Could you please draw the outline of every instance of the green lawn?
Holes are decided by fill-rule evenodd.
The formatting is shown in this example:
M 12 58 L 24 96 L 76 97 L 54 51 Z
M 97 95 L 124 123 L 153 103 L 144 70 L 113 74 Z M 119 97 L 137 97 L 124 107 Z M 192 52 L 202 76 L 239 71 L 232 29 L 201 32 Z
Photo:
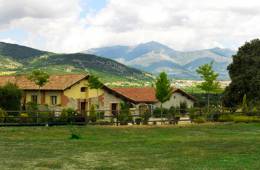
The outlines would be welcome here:
M 154 169 L 179 169 L 183 170 L 188 169 L 256 169 L 260 169 L 260 124 L 219 124 L 217 125 L 198 125 L 183 127 L 174 126 L 162 127 L 101 127 L 97 126 L 77 127 L 77 132 L 81 134 L 82 139 L 78 140 L 73 140 L 69 139 L 70 133 L 68 127 L 0 127 L 0 165 L 1 169 L 85 169 Z

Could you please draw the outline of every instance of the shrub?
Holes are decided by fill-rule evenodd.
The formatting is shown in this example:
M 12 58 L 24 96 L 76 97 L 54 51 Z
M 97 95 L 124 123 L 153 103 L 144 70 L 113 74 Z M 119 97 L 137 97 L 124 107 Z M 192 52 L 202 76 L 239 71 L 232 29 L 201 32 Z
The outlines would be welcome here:
M 228 114 L 223 114 L 219 116 L 218 121 L 221 122 L 232 122 L 234 118 L 232 115 Z
M 205 123 L 206 121 L 207 120 L 203 117 L 198 117 L 194 119 L 193 122 L 196 123 L 200 124 L 201 123 Z
M 61 121 L 70 123 L 70 122 L 74 121 L 74 119 L 77 114 L 77 112 L 72 108 L 66 108 L 68 109 L 63 109 L 61 113 L 60 119 Z
M 97 120 L 96 123 L 98 125 L 113 125 L 113 123 L 111 121 L 107 120 Z
M 118 119 L 121 125 L 127 125 L 128 123 L 129 121 L 130 123 L 133 119 L 131 115 L 129 105 L 126 103 L 121 103 L 120 106 L 120 112 L 118 116 Z
M 143 122 L 143 124 L 147 125 L 149 120 L 151 116 L 151 114 L 149 110 L 147 110 L 147 111 L 142 114 L 141 113 L 141 118 Z M 136 121 L 136 120 L 135 119 L 135 121 Z
M 97 118 L 100 119 L 104 119 L 105 112 L 104 111 L 100 111 L 98 112 L 97 113 Z
M 89 120 L 93 123 L 97 121 L 97 115 L 95 110 L 95 106 L 93 105 L 91 105 L 89 115 Z
M 234 116 L 234 122 L 237 123 L 247 123 L 256 122 L 260 122 L 260 118 L 256 116 Z
M 161 109 L 157 107 L 157 108 L 154 109 L 153 114 L 154 117 L 159 118 L 161 117 Z M 168 114 L 168 109 L 164 108 L 162 108 L 162 117 L 166 117 Z
M 140 125 L 143 119 L 142 117 L 136 117 L 135 119 L 135 123 L 138 125 Z
M 4 122 L 7 115 L 7 114 L 4 110 L 0 108 L 0 123 L 3 123 Z
M 7 83 L 7 84 L 1 87 L 0 88 L 0 107 L 6 110 L 19 110 L 21 105 L 21 102 L 22 92 L 16 85 L 11 83 Z
M 218 109 L 220 108 L 215 108 L 211 109 L 209 113 L 207 115 L 207 120 L 212 121 L 217 121 L 219 118 L 221 114 L 220 110 Z

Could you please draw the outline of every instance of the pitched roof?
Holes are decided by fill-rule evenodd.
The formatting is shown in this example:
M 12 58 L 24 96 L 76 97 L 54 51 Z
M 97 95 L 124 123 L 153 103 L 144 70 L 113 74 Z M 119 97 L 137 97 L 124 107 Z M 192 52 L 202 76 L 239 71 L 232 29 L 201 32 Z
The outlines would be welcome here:
M 118 96 L 135 103 L 155 103 L 159 101 L 156 98 L 155 92 L 155 88 L 150 87 L 140 88 L 110 88 L 105 86 L 105 89 L 111 92 L 112 92 Z M 192 96 L 183 91 L 183 90 L 175 88 L 174 90 L 173 88 L 173 93 L 180 93 L 190 99 L 194 101 L 195 101 L 195 98 Z
M 88 77 L 88 76 L 80 74 L 70 74 L 66 75 L 52 75 L 49 77 L 49 81 L 40 89 L 44 90 L 64 90 L 70 87 L 81 80 Z M 18 87 L 24 90 L 37 90 L 39 89 L 37 85 L 33 82 L 28 79 L 27 76 L 23 75 L 19 76 L 0 76 L 0 86 L 2 86 L 9 82 L 12 83 L 16 84 Z
M 122 95 L 128 98 L 133 101 L 138 102 L 144 102 L 153 103 L 157 102 L 157 100 L 155 96 L 155 89 L 153 88 L 146 87 L 144 88 L 113 88 L 113 90 Z

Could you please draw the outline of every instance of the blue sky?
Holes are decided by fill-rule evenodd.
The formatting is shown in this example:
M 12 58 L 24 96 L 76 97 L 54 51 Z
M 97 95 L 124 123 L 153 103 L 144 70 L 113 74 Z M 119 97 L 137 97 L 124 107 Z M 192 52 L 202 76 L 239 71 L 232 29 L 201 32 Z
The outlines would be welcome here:
M 42 1 L 38 0 L 0 0 L 0 41 L 15 43 L 53 52 L 76 52 L 103 46 L 122 45 L 135 45 L 150 41 L 157 41 L 177 50 L 194 50 L 217 47 L 236 49 L 246 41 L 260 37 L 260 10 L 260 2 L 257 0 L 210 0 L 212 1 L 204 0 L 136 0 L 46 0 Z

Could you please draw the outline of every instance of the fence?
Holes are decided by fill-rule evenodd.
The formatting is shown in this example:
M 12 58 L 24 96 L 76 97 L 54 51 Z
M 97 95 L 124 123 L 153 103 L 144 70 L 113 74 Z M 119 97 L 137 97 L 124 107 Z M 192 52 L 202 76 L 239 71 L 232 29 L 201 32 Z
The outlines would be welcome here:
M 187 110 L 175 109 L 174 113 L 169 111 L 161 113 L 160 111 L 151 110 L 147 113 L 137 113 L 136 110 L 130 110 L 130 114 L 126 117 L 122 117 L 121 112 L 123 111 L 117 110 L 95 110 L 95 116 L 91 115 L 91 111 L 79 112 L 71 111 L 73 112 L 51 111 L 6 111 L 6 114 L 0 114 L 0 126 L 42 126 L 46 125 L 50 126 L 55 125 L 69 125 L 67 124 L 80 125 L 96 124 L 105 125 L 115 125 L 131 123 L 140 124 L 141 122 L 144 124 L 153 124 L 162 123 L 173 124 L 177 124 L 180 119 L 182 113 L 183 114 L 194 114 L 195 111 L 197 115 L 202 115 L 206 113 L 200 108 L 196 108 L 198 109 L 193 109 L 193 113 L 192 112 L 188 113 Z M 232 110 L 226 109 L 226 110 L 222 108 L 222 110 L 214 114 L 245 114 L 241 112 L 232 112 Z M 260 115 L 260 113 L 252 113 L 255 115 Z M 104 114 L 106 113 L 115 113 L 113 114 Z

